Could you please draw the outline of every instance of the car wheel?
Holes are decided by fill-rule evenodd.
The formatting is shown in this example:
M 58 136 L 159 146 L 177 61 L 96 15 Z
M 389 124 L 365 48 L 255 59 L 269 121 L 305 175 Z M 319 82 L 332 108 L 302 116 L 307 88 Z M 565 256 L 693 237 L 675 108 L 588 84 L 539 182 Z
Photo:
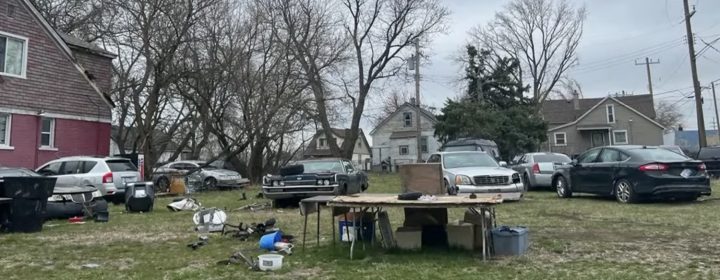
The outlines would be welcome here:
M 568 198 L 572 196 L 572 191 L 570 187 L 567 182 L 566 178 L 563 176 L 558 176 L 553 182 L 555 188 L 557 193 L 558 197 L 563 198 Z
M 444 182 L 444 186 L 448 195 L 457 195 L 457 192 L 454 187 L 450 186 L 449 182 L 445 179 L 442 181 Z
M 213 190 L 216 188 L 217 184 L 217 182 L 215 178 L 209 177 L 211 178 L 206 178 L 204 181 L 204 186 L 206 190 Z
M 523 179 L 524 191 L 527 192 L 531 189 L 530 181 L 529 177 L 526 172 L 523 176 Z
M 167 192 L 169 189 L 170 184 L 168 178 L 166 177 L 162 177 L 158 179 L 156 186 L 156 193 L 163 192 Z
M 633 203 L 637 201 L 637 199 L 632 188 L 632 184 L 626 179 L 621 179 L 616 182 L 615 187 L 615 196 L 617 201 L 621 203 Z

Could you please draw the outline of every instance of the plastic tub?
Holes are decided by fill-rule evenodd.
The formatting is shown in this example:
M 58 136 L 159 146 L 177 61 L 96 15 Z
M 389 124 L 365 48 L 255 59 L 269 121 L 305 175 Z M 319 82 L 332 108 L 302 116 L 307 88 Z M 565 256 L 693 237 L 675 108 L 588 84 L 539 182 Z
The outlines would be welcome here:
M 260 240 L 259 243 L 260 248 L 272 251 L 276 250 L 274 244 L 277 242 L 281 241 L 282 233 L 283 232 L 277 231 L 275 232 L 263 235 Z
M 528 235 L 528 231 L 527 227 L 521 226 L 514 227 L 502 226 L 492 230 L 493 246 L 494 247 L 495 255 L 502 256 L 516 256 L 523 255 L 529 247 Z
M 259 266 L 260 270 L 264 271 L 268 271 L 277 270 L 281 268 L 282 268 L 283 257 L 282 255 L 274 254 L 264 254 L 258 256 L 259 262 Z

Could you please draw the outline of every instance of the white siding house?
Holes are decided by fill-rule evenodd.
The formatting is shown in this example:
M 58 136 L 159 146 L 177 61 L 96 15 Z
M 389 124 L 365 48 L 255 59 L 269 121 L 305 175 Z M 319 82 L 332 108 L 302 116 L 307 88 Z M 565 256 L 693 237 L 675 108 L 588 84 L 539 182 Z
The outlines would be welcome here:
M 383 161 L 390 164 L 393 171 L 396 165 L 408 163 L 415 163 L 417 160 L 417 138 L 416 119 L 417 107 L 409 103 L 405 103 L 396 111 L 378 124 L 370 134 L 372 138 L 373 146 L 372 150 L 373 168 L 378 170 L 382 168 Z M 423 109 L 421 112 L 421 138 L 422 156 L 423 160 L 427 159 L 430 153 L 436 152 L 440 147 L 440 143 L 434 136 L 434 125 L 437 121 L 434 115 L 430 112 Z

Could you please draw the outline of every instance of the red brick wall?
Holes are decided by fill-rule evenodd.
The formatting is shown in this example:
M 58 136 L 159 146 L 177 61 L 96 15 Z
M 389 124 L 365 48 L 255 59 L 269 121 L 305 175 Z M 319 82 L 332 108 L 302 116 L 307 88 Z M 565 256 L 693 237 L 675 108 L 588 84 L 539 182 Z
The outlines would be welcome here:
M 90 117 L 111 118 L 111 109 L 75 67 L 71 60 L 21 1 L 17 0 L 1 0 L 0 5 L 0 31 L 28 38 L 28 50 L 26 79 L 5 76 L 1 76 L 0 89 L 0 107 L 36 111 L 43 110 L 50 113 L 56 113 Z M 14 17 L 9 17 L 6 12 L 8 3 L 16 6 Z
M 55 146 L 58 151 L 43 151 L 38 149 L 40 132 L 39 123 L 39 116 L 12 114 L 10 144 L 15 150 L 0 150 L 0 166 L 35 168 L 51 160 L 62 157 L 81 155 L 90 155 L 107 156 L 109 152 L 111 124 L 107 123 L 85 121 L 55 118 Z

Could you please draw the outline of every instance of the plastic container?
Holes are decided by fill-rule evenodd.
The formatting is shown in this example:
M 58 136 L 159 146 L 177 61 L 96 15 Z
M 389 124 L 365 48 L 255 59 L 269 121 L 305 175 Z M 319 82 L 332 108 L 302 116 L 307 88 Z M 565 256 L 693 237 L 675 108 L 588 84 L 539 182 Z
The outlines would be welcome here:
M 339 221 L 338 224 L 340 240 L 344 242 L 351 242 L 357 238 L 357 240 L 366 241 L 370 241 L 374 236 L 374 222 L 367 221 L 363 221 L 362 226 L 359 221 L 356 221 L 354 227 L 352 221 Z M 358 227 L 362 232 L 355 228 Z
M 0 185 L 0 196 L 4 197 L 8 197 L 13 199 L 8 207 L 9 211 L 7 226 L 8 231 L 13 232 L 24 232 L 28 233 L 41 231 L 45 219 L 47 206 L 47 199 L 52 195 L 55 186 L 56 178 L 32 177 L 4 177 L 3 181 Z
M 264 254 L 258 256 L 259 262 L 259 266 L 260 270 L 265 271 L 269 271 L 281 269 L 282 267 L 283 260 L 284 256 L 277 254 Z
M 125 192 L 125 207 L 128 212 L 148 212 L 152 211 L 154 205 L 154 201 L 155 197 L 153 185 L 148 183 L 134 183 L 130 184 L 127 184 Z
M 263 249 L 272 251 L 275 250 L 275 245 L 273 245 L 277 242 L 280 242 L 282 237 L 282 232 L 278 231 L 275 232 L 263 235 L 260 239 L 259 244 L 260 248 Z
M 508 226 L 502 226 L 492 230 L 493 243 L 495 255 L 502 256 L 516 256 L 523 255 L 529 247 L 528 232 L 527 227 L 521 226 L 512 227 Z

